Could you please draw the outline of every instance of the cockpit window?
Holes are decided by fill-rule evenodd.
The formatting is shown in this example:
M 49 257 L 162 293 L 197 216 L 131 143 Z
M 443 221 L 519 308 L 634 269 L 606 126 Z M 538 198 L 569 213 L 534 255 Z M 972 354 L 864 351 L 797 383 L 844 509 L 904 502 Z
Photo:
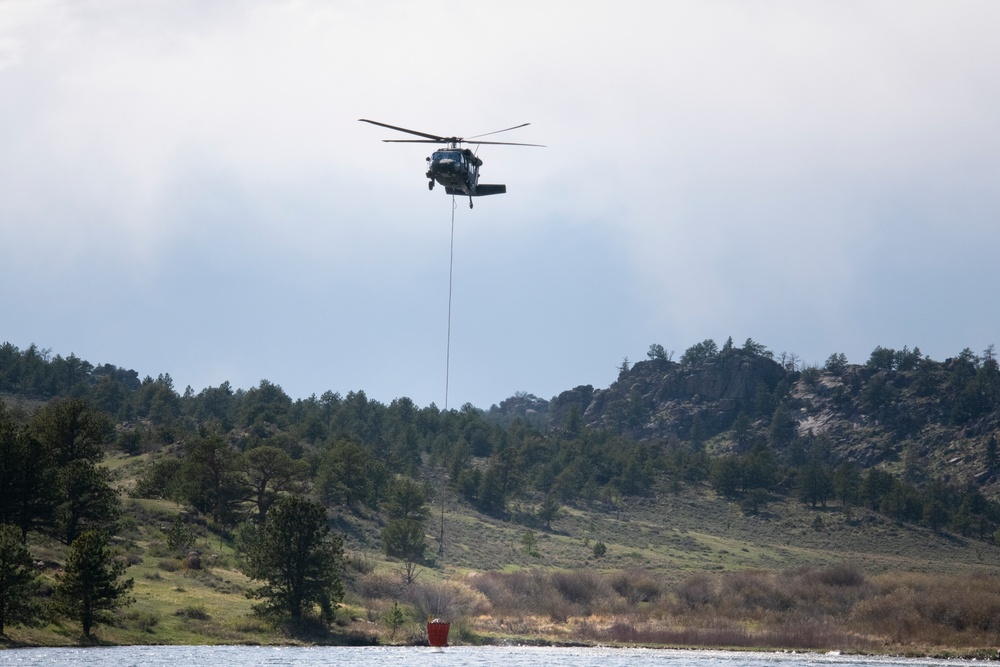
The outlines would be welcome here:
M 454 151 L 437 151 L 433 153 L 432 158 L 435 162 L 443 160 L 453 160 L 460 163 L 462 160 L 461 153 Z

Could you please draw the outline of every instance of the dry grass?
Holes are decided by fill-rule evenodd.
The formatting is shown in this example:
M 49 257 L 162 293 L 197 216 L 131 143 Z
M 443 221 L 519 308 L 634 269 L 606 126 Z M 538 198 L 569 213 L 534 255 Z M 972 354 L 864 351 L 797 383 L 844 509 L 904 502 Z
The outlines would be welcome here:
M 721 574 L 695 574 L 673 585 L 642 569 L 601 574 L 588 570 L 568 571 L 531 570 L 481 573 L 469 578 L 469 584 L 488 601 L 489 614 L 476 620 L 476 630 L 486 634 L 513 636 L 545 636 L 560 640 L 659 645 L 741 647 L 861 651 L 907 649 L 919 645 L 959 651 L 1000 644 L 1000 577 L 913 574 L 868 576 L 857 566 L 840 565 L 824 568 L 803 567 L 781 571 L 750 570 Z
M 851 612 L 851 622 L 857 627 L 869 628 L 896 644 L 928 643 L 949 646 L 964 645 L 995 646 L 1000 644 L 1000 580 L 996 577 L 973 576 L 967 577 L 934 577 L 916 574 L 892 574 L 875 577 L 876 593 L 856 605 Z

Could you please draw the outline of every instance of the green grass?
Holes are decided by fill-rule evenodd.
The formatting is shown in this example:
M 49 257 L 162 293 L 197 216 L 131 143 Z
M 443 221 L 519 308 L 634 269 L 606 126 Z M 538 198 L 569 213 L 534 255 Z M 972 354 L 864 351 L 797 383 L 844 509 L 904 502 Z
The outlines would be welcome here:
M 522 513 L 521 522 L 477 514 L 450 494 L 445 497 L 444 554 L 437 555 L 438 514 L 427 523 L 430 564 L 419 571 L 417 587 L 450 586 L 474 613 L 461 627 L 468 641 L 536 634 L 578 641 L 588 633 L 605 642 L 617 636 L 658 637 L 653 627 L 640 624 L 631 630 L 598 629 L 598 620 L 570 619 L 563 625 L 504 617 L 490 618 L 489 603 L 466 585 L 470 573 L 490 571 L 513 573 L 538 569 L 570 572 L 582 568 L 610 576 L 619 571 L 647 573 L 663 586 L 679 586 L 698 572 L 720 577 L 744 571 L 784 572 L 803 566 L 826 567 L 840 563 L 861 564 L 868 576 L 905 573 L 996 577 L 1000 572 L 1000 550 L 996 546 L 900 524 L 855 507 L 849 517 L 835 507 L 813 510 L 793 501 L 776 501 L 756 515 L 745 515 L 737 504 L 721 499 L 705 487 L 684 487 L 680 494 L 627 500 L 612 511 L 600 505 L 567 507 L 548 531 Z M 166 531 L 181 508 L 171 501 L 126 499 L 121 544 L 134 563 L 126 575 L 134 579 L 134 604 L 120 611 L 114 623 L 96 627 L 98 641 L 113 644 L 258 644 L 289 643 L 297 640 L 253 617 L 245 591 L 252 585 L 238 569 L 231 545 L 201 521 L 192 523 L 204 567 L 193 571 L 166 548 Z M 334 520 L 356 565 L 345 573 L 348 595 L 335 630 L 402 644 L 420 639 L 422 618 L 402 581 L 401 565 L 380 555 L 378 517 L 345 513 Z M 64 621 L 41 628 L 11 628 L 7 634 L 13 641 L 31 645 L 68 645 L 80 642 L 80 629 Z M 381 619 L 396 600 L 408 611 L 407 624 L 392 635 Z M 66 556 L 64 546 L 47 543 L 31 545 L 36 558 L 58 563 Z M 536 556 L 524 549 L 522 538 L 526 530 L 534 531 Z M 594 558 L 593 545 L 600 541 L 608 547 L 605 557 Z M 115 458 L 119 470 L 135 469 Z M 823 518 L 820 531 L 815 526 L 816 516 Z M 366 586 L 370 597 L 357 593 Z
M 726 502 L 705 489 L 686 489 L 680 496 L 629 500 L 618 514 L 595 508 L 573 508 L 554 522 L 551 533 L 535 525 L 538 558 L 526 554 L 519 539 L 526 527 L 496 518 L 477 516 L 454 505 L 446 516 L 444 566 L 451 569 L 478 570 L 542 566 L 564 568 L 587 566 L 602 569 L 618 569 L 638 565 L 677 578 L 694 571 L 728 571 L 754 568 L 779 569 L 809 564 L 826 565 L 847 561 L 863 562 L 870 571 L 995 572 L 1000 568 L 1000 549 L 992 545 L 903 525 L 854 507 L 849 521 L 837 508 L 810 509 L 794 501 L 774 502 L 756 516 L 745 515 L 735 503 Z M 609 551 L 603 559 L 594 559 L 591 546 L 597 541 L 605 542 Z M 813 527 L 816 516 L 822 516 L 822 530 Z

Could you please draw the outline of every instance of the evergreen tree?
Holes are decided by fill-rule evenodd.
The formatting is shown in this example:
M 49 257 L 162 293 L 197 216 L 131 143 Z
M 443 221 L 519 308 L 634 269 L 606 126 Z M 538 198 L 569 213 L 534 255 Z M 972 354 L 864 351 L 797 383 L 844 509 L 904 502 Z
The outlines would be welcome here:
M 387 465 L 375 457 L 364 447 L 352 441 L 339 439 L 322 454 L 316 482 L 322 501 L 329 506 L 340 505 L 352 506 L 358 503 L 362 503 L 375 508 L 384 497 L 389 475 L 389 471 Z
M 751 452 L 745 456 L 742 462 L 743 472 L 743 486 L 745 491 L 756 489 L 768 491 L 772 490 L 777 476 L 778 468 L 773 451 L 764 440 L 760 440 L 755 445 Z
M 895 485 L 895 481 L 891 474 L 883 470 L 876 468 L 870 468 L 863 478 L 859 489 L 860 497 L 865 500 L 873 511 L 879 511 L 892 491 Z
M 193 531 L 186 523 L 180 513 L 174 519 L 170 527 L 166 533 L 167 545 L 175 554 L 181 554 L 188 551 L 194 543 L 195 539 L 195 535 Z
M 103 457 L 103 448 L 111 439 L 113 425 L 106 416 L 92 409 L 85 401 L 78 398 L 53 402 L 43 407 L 33 416 L 29 425 L 33 436 L 47 452 L 57 467 L 62 467 L 74 461 L 86 460 L 97 464 Z
M 773 447 L 778 448 L 784 448 L 789 446 L 797 434 L 797 423 L 787 407 L 784 403 L 779 403 L 773 414 L 769 431 L 770 442 Z
M 687 366 L 702 362 L 718 354 L 718 347 L 714 340 L 710 339 L 706 339 L 700 343 L 698 343 L 688 348 L 682 356 L 680 362 L 683 366 Z
M 845 371 L 848 365 L 848 361 L 844 353 L 833 353 L 827 360 L 824 367 L 827 372 L 840 377 Z
M 408 583 L 412 582 L 416 565 L 424 561 L 427 545 L 425 531 L 425 522 L 429 516 L 425 486 L 403 476 L 393 479 L 385 507 L 389 520 L 382 532 L 383 549 L 387 556 L 401 559 L 406 567 L 406 576 Z
M 404 476 L 398 476 L 392 481 L 384 508 L 387 516 L 392 519 L 410 519 L 422 522 L 429 517 L 429 513 L 427 491 L 424 485 Z
M 399 607 L 398 602 L 394 602 L 392 608 L 385 614 L 384 621 L 391 633 L 390 638 L 394 639 L 396 632 L 406 621 L 406 617 L 402 609 Z
M 750 419 L 742 409 L 734 420 L 732 428 L 732 437 L 739 451 L 745 451 L 749 446 L 751 442 L 751 432 L 752 424 Z
M 858 467 L 849 461 L 845 460 L 837 466 L 833 476 L 833 487 L 836 497 L 842 502 L 844 506 L 855 505 L 860 501 L 861 477 Z
M 210 431 L 201 434 L 186 445 L 181 477 L 185 482 L 187 499 L 201 512 L 212 517 L 215 523 L 221 525 L 234 525 L 243 495 L 239 483 L 239 458 L 237 452 L 219 431 Z
M 991 435 L 986 444 L 985 454 L 986 464 L 990 470 L 995 470 L 998 465 L 998 442 L 995 434 Z
M 80 623 L 85 637 L 90 638 L 93 625 L 100 623 L 108 623 L 112 620 L 108 613 L 134 601 L 127 595 L 133 586 L 133 579 L 120 580 L 126 568 L 125 563 L 116 559 L 107 545 L 107 536 L 97 531 L 88 531 L 81 534 L 71 545 L 62 576 L 58 580 L 54 591 L 57 608 L 71 619 Z
M 798 484 L 799 496 L 802 501 L 814 507 L 819 503 L 825 508 L 827 500 L 834 494 L 833 476 L 828 466 L 815 457 L 800 470 L 798 477 Z
M 424 561 L 427 545 L 423 522 L 412 519 L 393 519 L 387 523 L 381 534 L 383 549 L 387 556 L 400 559 L 403 563 L 405 568 L 405 577 L 408 584 L 414 580 L 417 566 Z
M 33 567 L 31 556 L 27 549 L 21 542 L 21 536 L 18 528 L 10 525 L 0 525 L 0 636 L 4 635 L 6 626 L 17 624 L 31 624 L 41 615 L 41 608 L 35 597 L 39 586 L 39 579 Z
M 547 530 L 551 530 L 551 523 L 562 515 L 562 508 L 558 501 L 549 494 L 544 498 L 543 502 L 536 512 L 536 516 L 545 524 Z
M 71 544 L 84 530 L 108 530 L 119 517 L 119 501 L 117 492 L 111 485 L 111 473 L 106 469 L 93 464 L 87 460 L 75 460 L 58 470 L 56 475 L 61 501 L 55 509 L 55 535 L 66 544 Z
M 742 486 L 743 474 L 743 464 L 737 456 L 725 456 L 712 460 L 710 480 L 717 493 L 730 497 L 735 496 Z
M 0 414 L 0 491 L 0 514 L 5 522 L 13 523 L 21 529 L 24 543 L 30 530 L 45 530 L 69 545 L 84 529 L 104 529 L 117 518 L 117 494 L 110 485 L 110 473 L 97 465 L 103 456 L 103 446 L 109 439 L 110 422 L 82 400 L 73 399 L 51 403 L 38 410 L 24 429 L 16 430 Z
M 773 354 L 769 351 L 767 349 L 765 345 L 756 342 L 751 338 L 747 338 L 742 348 L 745 353 L 757 356 L 762 356 L 766 358 L 772 358 Z
M 243 474 L 239 482 L 245 489 L 244 495 L 257 507 L 257 521 L 263 521 L 266 517 L 267 511 L 277 498 L 279 493 L 286 491 L 299 491 L 304 485 L 308 475 L 308 464 L 304 461 L 292 459 L 284 450 L 267 445 L 250 449 L 243 454 L 239 463 Z
M 20 530 L 22 544 L 26 543 L 28 532 L 50 527 L 54 520 L 54 510 L 59 501 L 57 490 L 56 470 L 46 450 L 33 438 L 27 429 L 18 428 L 0 402 L 0 522 L 17 526 Z
M 245 573 L 252 579 L 266 583 L 247 592 L 249 598 L 263 600 L 253 608 L 261 617 L 276 619 L 287 617 L 296 623 L 318 606 L 324 619 L 331 620 L 336 605 L 342 599 L 343 593 L 340 575 L 343 557 L 342 539 L 329 530 L 325 507 L 300 496 L 285 496 L 276 501 L 259 527 L 250 529 L 244 545 Z

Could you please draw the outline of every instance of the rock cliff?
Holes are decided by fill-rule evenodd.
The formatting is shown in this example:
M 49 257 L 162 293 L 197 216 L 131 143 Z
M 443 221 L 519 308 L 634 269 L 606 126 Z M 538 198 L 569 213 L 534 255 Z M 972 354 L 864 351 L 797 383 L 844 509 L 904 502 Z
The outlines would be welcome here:
M 640 439 L 673 436 L 687 439 L 698 421 L 705 434 L 717 433 L 729 427 L 741 410 L 750 413 L 755 398 L 761 391 L 773 393 L 779 382 L 788 378 L 789 373 L 770 358 L 734 350 L 688 366 L 661 359 L 639 362 L 623 373 L 607 390 L 595 390 L 587 385 L 564 392 L 551 401 L 549 427 L 554 428 L 564 427 L 578 413 L 587 427 L 609 429 Z

